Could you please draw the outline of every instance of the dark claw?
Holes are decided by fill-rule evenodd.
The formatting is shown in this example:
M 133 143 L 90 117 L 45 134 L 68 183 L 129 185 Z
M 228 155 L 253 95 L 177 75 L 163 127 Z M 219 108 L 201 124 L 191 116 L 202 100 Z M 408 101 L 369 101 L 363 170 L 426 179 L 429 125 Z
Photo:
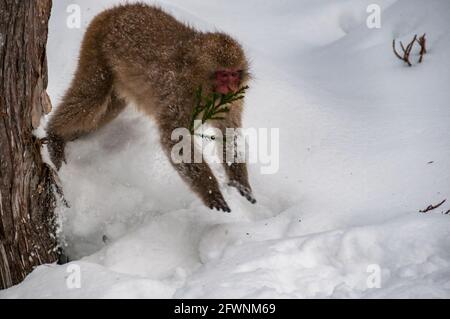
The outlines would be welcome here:
M 222 194 L 218 193 L 216 194 L 210 194 L 210 198 L 209 196 L 208 201 L 209 203 L 206 205 L 212 210 L 216 209 L 218 211 L 223 211 L 229 213 L 231 212 L 231 210 L 225 200 L 223 199 Z
M 255 204 L 257 202 L 256 199 L 249 196 L 246 196 L 247 200 L 253 204 Z
M 256 199 L 253 197 L 252 192 L 250 187 L 244 186 L 238 182 L 236 181 L 230 181 L 228 185 L 232 187 L 235 187 L 243 197 L 245 197 L 250 203 L 254 204 L 256 203 Z

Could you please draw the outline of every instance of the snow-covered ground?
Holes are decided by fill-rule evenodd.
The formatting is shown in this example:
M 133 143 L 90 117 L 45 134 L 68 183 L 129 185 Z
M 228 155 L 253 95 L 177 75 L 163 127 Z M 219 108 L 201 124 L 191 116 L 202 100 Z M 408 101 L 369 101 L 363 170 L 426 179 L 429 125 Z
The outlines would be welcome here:
M 151 122 L 131 108 L 110 125 L 85 139 L 68 144 L 68 163 L 59 172 L 70 208 L 59 207 L 65 249 L 73 261 L 69 265 L 41 265 L 21 284 L 0 293 L 0 298 L 51 297 L 86 298 L 227 298 L 307 298 L 450 297 L 450 215 L 441 214 L 450 209 L 450 201 L 427 214 L 418 213 L 420 209 L 450 198 L 450 2 L 446 0 L 226 0 L 166 0 L 156 2 L 179 18 L 203 30 L 223 30 L 235 36 L 244 46 L 251 60 L 255 78 L 247 97 L 244 123 L 246 127 L 280 128 L 280 169 L 275 175 L 260 174 L 261 164 L 250 165 L 250 177 L 258 203 L 252 206 L 235 191 L 223 188 L 233 212 L 228 214 L 207 210 L 172 169 L 158 145 L 157 131 Z M 95 14 L 120 1 L 54 0 L 48 46 L 49 92 L 55 106 L 71 80 L 84 29 Z M 429 51 L 422 63 L 409 68 L 394 56 L 391 46 L 392 38 L 406 41 L 426 31 Z M 82 29 L 66 28 L 67 6 L 74 3 L 81 5 Z M 381 29 L 369 29 L 366 24 L 367 6 L 372 3 L 381 5 Z M 81 271 L 80 288 L 73 288 L 73 275 Z M 414 50 L 412 60 L 419 58 Z

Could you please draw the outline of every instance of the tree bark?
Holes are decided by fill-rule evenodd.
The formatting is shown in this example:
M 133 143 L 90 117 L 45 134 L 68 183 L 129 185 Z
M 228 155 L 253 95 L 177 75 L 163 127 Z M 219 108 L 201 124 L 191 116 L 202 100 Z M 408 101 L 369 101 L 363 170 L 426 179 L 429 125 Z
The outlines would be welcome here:
M 38 126 L 42 114 L 50 111 L 51 105 L 46 90 L 47 82 L 46 46 L 49 20 L 52 0 L 0 0 L 0 289 L 6 288 L 21 282 L 37 265 L 56 262 L 58 255 L 55 228 L 54 208 L 56 203 L 54 194 L 53 171 L 42 160 L 40 151 L 42 142 L 33 135 L 33 129 Z

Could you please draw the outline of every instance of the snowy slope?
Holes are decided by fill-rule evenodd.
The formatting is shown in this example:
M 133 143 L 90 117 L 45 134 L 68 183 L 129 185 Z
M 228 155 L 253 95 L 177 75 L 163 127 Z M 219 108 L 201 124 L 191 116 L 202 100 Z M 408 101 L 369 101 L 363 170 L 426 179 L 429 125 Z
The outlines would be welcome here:
M 368 29 L 366 7 L 374 1 L 356 0 L 256 0 L 236 1 L 169 0 L 156 2 L 181 19 L 203 30 L 224 30 L 241 41 L 251 59 L 255 78 L 247 98 L 244 124 L 248 127 L 280 128 L 280 168 L 277 174 L 261 175 L 259 163 L 250 167 L 251 181 L 259 203 L 253 207 L 232 190 L 223 189 L 233 214 L 216 213 L 204 208 L 171 168 L 158 145 L 155 126 L 131 107 L 112 124 L 87 138 L 70 144 L 68 148 L 68 164 L 61 169 L 60 176 L 71 208 L 59 207 L 67 253 L 81 269 L 81 289 L 67 289 L 68 266 L 46 265 L 39 267 L 21 284 L 0 293 L 0 298 L 33 297 L 141 298 L 268 297 L 307 298 L 450 297 L 450 215 L 440 214 L 450 208 L 450 201 L 427 215 L 417 211 L 450 197 L 450 94 L 448 90 L 450 79 L 450 2 L 443 0 L 377 0 L 382 9 L 382 29 Z M 67 87 L 74 69 L 83 30 L 95 14 L 119 1 L 58 0 L 54 3 L 49 42 L 49 92 L 55 105 Z M 393 38 L 405 40 L 427 32 L 429 51 L 422 64 L 407 68 L 392 54 L 391 43 Z M 78 3 L 82 9 L 82 29 L 66 29 L 67 4 Z M 374 269 L 380 269 L 380 288 L 372 288 L 367 283 Z

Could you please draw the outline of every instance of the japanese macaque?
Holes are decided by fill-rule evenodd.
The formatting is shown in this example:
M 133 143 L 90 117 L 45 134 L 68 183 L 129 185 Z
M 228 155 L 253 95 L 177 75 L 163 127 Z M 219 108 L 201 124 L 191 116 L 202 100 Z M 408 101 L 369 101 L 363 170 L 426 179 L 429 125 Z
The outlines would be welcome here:
M 178 142 L 171 139 L 171 134 L 174 129 L 183 127 L 188 128 L 196 101 L 196 91 L 201 86 L 205 94 L 219 93 L 224 94 L 230 93 L 247 84 L 249 77 L 249 66 L 241 46 L 228 35 L 221 33 L 203 33 L 181 23 L 161 9 L 142 4 L 130 4 L 116 7 L 103 12 L 96 17 L 87 29 L 81 48 L 79 63 L 73 81 L 47 125 L 48 148 L 50 157 L 58 171 L 65 158 L 64 151 L 66 143 L 91 132 L 105 125 L 119 115 L 128 102 L 133 102 L 143 112 L 155 120 L 160 130 L 160 141 L 165 152 L 170 158 L 171 148 Z M 174 167 L 183 179 L 209 208 L 230 212 L 230 208 L 224 199 L 216 179 L 207 163 L 175 163 L 171 160 Z M 227 174 L 230 186 L 236 187 L 239 193 L 255 204 L 248 178 L 246 163 L 225 163 L 224 167 Z M 211 121 L 212 125 L 225 133 L 226 128 L 241 128 L 241 115 L 244 101 L 234 101 L 222 120 Z

